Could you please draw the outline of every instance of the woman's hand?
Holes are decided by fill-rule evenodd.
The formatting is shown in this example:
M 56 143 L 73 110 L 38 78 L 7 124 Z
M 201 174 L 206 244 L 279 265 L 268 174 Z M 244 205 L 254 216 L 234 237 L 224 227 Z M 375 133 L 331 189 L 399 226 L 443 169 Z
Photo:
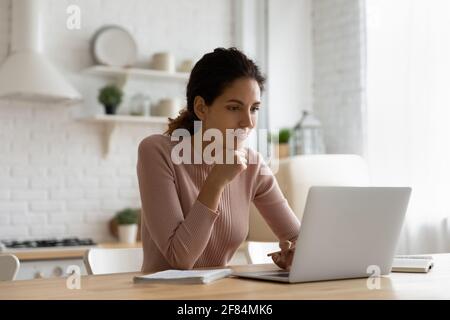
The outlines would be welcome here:
M 279 243 L 279 245 L 281 249 L 281 251 L 273 252 L 274 253 L 269 253 L 268 256 L 271 256 L 275 264 L 281 268 L 289 271 L 292 264 L 295 248 L 295 242 L 292 242 L 288 240 Z
M 217 211 L 218 206 L 222 192 L 226 185 L 232 181 L 235 177 L 247 168 L 247 160 L 243 151 L 234 151 L 234 162 L 231 164 L 215 164 L 208 176 L 198 195 L 198 200 L 213 211 Z
M 229 183 L 238 175 L 242 172 L 247 169 L 247 163 L 246 152 L 241 150 L 233 150 L 233 159 L 232 163 L 227 163 L 227 159 L 225 158 L 222 164 L 215 164 L 210 173 L 208 178 L 214 179 L 217 183 L 225 185 Z

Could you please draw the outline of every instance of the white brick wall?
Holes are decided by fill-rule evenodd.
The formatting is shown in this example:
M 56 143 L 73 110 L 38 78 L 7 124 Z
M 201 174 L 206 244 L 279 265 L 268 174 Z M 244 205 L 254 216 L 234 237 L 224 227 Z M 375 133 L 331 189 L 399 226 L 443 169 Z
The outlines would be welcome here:
M 314 110 L 324 125 L 325 141 L 329 153 L 349 153 L 364 154 L 364 127 L 363 123 L 365 110 L 365 37 L 364 0 L 313 0 L 312 5 L 312 14 L 314 73 L 313 79 Z
M 119 210 L 127 206 L 140 207 L 140 201 L 135 171 L 137 145 L 146 135 L 163 131 L 161 126 L 152 127 L 144 124 L 120 124 L 114 138 L 112 151 L 107 159 L 102 156 L 103 126 L 96 124 L 80 122 L 73 118 L 74 109 L 65 107 L 0 101 L 0 239 L 68 236 L 91 237 L 98 241 L 110 239 L 107 222 Z M 121 0 L 83 0 L 71 1 L 49 0 L 46 4 L 44 48 L 51 60 L 86 97 L 88 102 L 82 108 L 99 107 L 95 100 L 97 90 L 103 80 L 89 78 L 78 71 L 93 63 L 89 51 L 89 39 L 102 24 L 121 24 L 133 33 L 138 44 L 141 63 L 146 65 L 154 51 L 171 50 L 179 61 L 186 58 L 198 59 L 204 53 L 218 46 L 229 46 L 233 45 L 232 24 L 232 4 L 230 0 L 215 0 L 213 5 L 209 0 L 184 1 L 172 0 L 132 0 L 125 2 Z M 9 32 L 9 0 L 0 0 L 0 62 L 5 57 Z M 65 28 L 66 6 L 73 3 L 80 6 L 82 14 L 82 30 L 72 31 Z

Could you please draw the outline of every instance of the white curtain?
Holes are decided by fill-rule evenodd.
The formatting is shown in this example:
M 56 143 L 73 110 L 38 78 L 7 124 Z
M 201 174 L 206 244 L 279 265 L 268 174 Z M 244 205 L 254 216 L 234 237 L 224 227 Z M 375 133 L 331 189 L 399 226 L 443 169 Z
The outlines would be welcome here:
M 379 185 L 410 185 L 413 190 L 404 228 L 400 240 L 398 254 L 450 252 L 450 0 L 366 0 L 367 40 L 367 119 L 366 152 L 373 182 Z

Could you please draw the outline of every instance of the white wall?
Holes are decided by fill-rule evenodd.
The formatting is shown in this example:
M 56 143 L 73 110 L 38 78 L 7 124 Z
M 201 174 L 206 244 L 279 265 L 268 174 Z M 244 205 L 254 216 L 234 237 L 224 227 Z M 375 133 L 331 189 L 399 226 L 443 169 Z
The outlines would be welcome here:
M 127 206 L 139 206 L 140 202 L 135 171 L 137 143 L 148 134 L 162 131 L 161 127 L 123 124 L 119 127 L 110 157 L 105 159 L 102 155 L 103 126 L 96 124 L 89 124 L 75 120 L 73 116 L 86 109 L 102 111 L 95 99 L 99 85 L 105 84 L 102 80 L 90 78 L 79 71 L 93 64 L 89 51 L 89 41 L 96 29 L 105 24 L 119 24 L 125 26 L 136 38 L 139 48 L 139 57 L 142 64 L 147 64 L 154 51 L 171 50 L 179 60 L 186 58 L 197 59 L 215 47 L 233 45 L 233 24 L 232 3 L 228 0 L 216 0 L 213 5 L 209 0 L 186 1 L 170 0 L 107 0 L 82 0 L 72 1 L 50 0 L 45 3 L 44 48 L 49 57 L 68 78 L 88 99 L 82 109 L 0 101 L 0 239 L 36 237 L 85 236 L 100 240 L 109 240 L 107 222 L 115 212 Z M 5 56 L 9 27 L 6 21 L 9 15 L 9 0 L 0 0 L 0 56 L 1 62 Z M 69 4 L 79 4 L 82 13 L 81 30 L 67 30 L 66 25 L 66 9 Z
M 275 130 L 284 127 L 292 127 L 299 121 L 303 110 L 312 108 L 312 69 L 313 71 L 311 28 L 311 0 L 269 0 L 268 23 L 268 81 L 269 91 L 268 102 L 270 106 L 269 115 L 269 122 L 271 129 Z
M 0 61 L 4 61 L 3 60 L 7 53 L 9 40 L 8 33 L 9 35 L 10 25 L 10 19 L 9 15 L 10 5 L 10 0 L 1 0 L 0 3 Z
M 313 0 L 312 6 L 313 51 L 314 57 L 314 73 L 313 77 L 314 111 L 322 122 L 324 127 L 326 145 L 328 153 L 349 153 L 364 154 L 365 128 L 365 29 L 364 0 Z

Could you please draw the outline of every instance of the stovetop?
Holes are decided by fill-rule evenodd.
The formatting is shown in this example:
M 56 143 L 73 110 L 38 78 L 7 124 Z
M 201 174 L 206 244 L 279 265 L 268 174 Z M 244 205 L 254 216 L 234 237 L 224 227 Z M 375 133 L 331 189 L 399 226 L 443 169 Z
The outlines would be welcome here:
M 0 251 L 5 251 L 28 250 L 36 249 L 67 248 L 92 247 L 98 246 L 92 239 L 88 238 L 81 239 L 75 237 L 73 238 L 66 238 L 58 239 L 54 238 L 48 239 L 24 240 L 0 240 Z

